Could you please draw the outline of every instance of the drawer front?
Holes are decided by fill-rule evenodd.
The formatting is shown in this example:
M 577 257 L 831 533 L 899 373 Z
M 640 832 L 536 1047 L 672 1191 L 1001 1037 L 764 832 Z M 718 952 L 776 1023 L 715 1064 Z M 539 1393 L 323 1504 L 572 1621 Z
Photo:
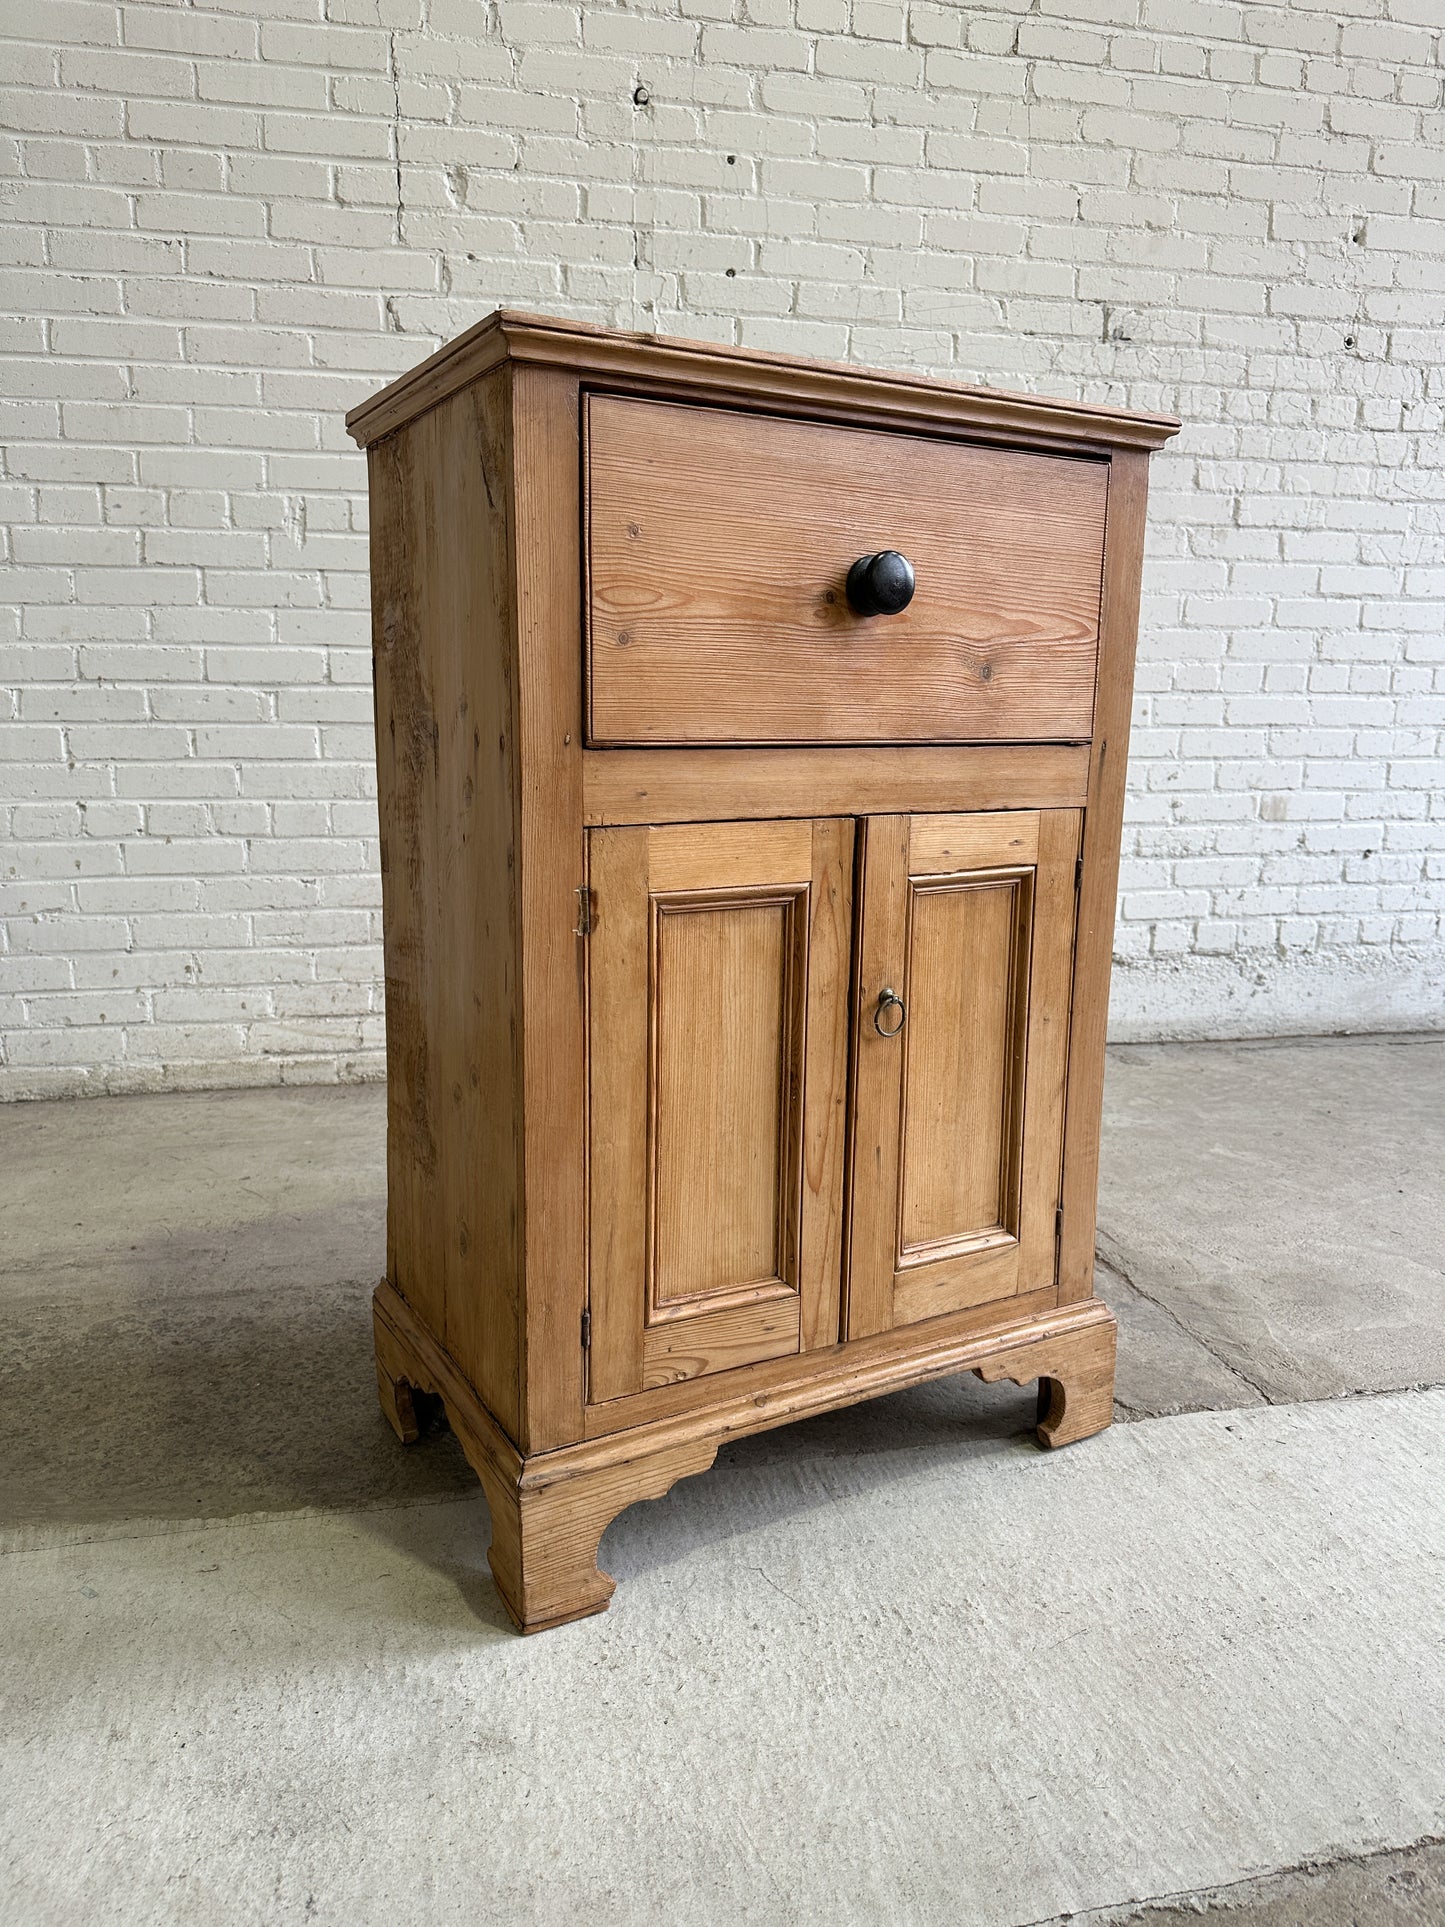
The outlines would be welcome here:
M 1091 732 L 1108 468 L 1107 463 L 664 403 L 594 395 L 588 399 L 589 737 L 594 744 L 1084 740 Z M 891 547 L 914 563 L 917 591 L 901 614 L 861 616 L 851 610 L 844 587 L 853 560 Z

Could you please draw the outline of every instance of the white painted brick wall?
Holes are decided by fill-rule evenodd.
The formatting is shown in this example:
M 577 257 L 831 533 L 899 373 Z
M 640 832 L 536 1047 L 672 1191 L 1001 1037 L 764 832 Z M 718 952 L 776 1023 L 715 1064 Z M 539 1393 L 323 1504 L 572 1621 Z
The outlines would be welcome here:
M 1186 431 L 1157 462 L 1118 945 L 1116 1031 L 1128 1036 L 1440 1025 L 1445 997 L 1445 423 L 1445 159 L 1440 0 L 1000 0 L 968 6 L 875 0 L 588 0 L 216 0 L 210 5 L 8 0 L 3 92 L 5 447 L 0 506 L 8 590 L 0 1016 L 10 1094 L 371 1074 L 381 1053 L 377 864 L 370 731 L 363 462 L 342 433 L 343 410 L 497 303 L 1179 412 Z

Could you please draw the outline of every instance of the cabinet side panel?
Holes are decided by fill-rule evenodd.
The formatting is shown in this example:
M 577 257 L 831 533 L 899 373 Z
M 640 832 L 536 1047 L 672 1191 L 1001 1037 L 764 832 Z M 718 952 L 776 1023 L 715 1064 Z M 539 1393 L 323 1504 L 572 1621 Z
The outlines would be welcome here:
M 440 1169 L 437 1042 L 428 1022 L 436 1000 L 437 941 L 426 915 L 436 895 L 433 828 L 436 808 L 434 661 L 416 581 L 417 465 L 426 461 L 420 424 L 372 446 L 369 455 L 374 699 L 383 909 L 387 1088 L 387 1277 L 429 1331 L 440 1340 L 445 1334 L 445 1295 L 439 1219 L 433 1209 Z
M 1059 1303 L 1066 1304 L 1092 1295 L 1100 1134 L 1108 1009 L 1145 525 L 1148 456 L 1142 452 L 1116 451 L 1111 463 L 1106 519 L 1101 637 L 1088 794 L 1083 833 L 1083 863 L 1076 928 L 1073 1000 L 1065 1121 L 1062 1224 L 1059 1257 Z
M 373 448 L 373 589 L 387 990 L 389 1275 L 507 1430 L 518 1428 L 517 1351 L 519 1264 L 516 826 L 517 800 L 505 385 L 497 374 L 457 394 Z

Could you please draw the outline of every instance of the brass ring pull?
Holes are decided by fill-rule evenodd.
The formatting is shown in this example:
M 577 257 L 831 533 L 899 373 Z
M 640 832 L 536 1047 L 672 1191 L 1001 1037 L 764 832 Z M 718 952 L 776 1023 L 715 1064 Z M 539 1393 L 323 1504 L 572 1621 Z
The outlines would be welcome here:
M 901 1031 L 906 1020 L 906 1008 L 902 999 L 888 986 L 880 991 L 874 1014 L 875 1029 L 880 1036 L 887 1038 L 896 1037 Z M 884 1013 L 894 1006 L 898 1013 L 897 1022 L 887 1029 L 883 1022 Z

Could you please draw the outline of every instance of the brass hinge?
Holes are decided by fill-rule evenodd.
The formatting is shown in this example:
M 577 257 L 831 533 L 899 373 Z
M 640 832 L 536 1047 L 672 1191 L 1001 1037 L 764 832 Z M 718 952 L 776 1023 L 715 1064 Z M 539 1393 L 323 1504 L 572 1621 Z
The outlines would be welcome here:
M 581 1318 L 581 1343 L 584 1350 L 590 1349 L 591 1339 L 591 1320 L 590 1309 L 584 1309 Z
M 1075 892 L 1078 893 L 1081 887 L 1083 871 L 1083 856 L 1076 857 L 1074 884 Z
M 592 892 L 587 884 L 577 886 L 576 893 L 578 904 L 578 921 L 573 933 L 580 937 L 586 937 L 591 933 L 593 922 Z
M 1056 1242 L 1061 1241 L 1064 1215 L 1062 1206 L 1056 1207 L 1055 1222 L 1055 1234 Z

